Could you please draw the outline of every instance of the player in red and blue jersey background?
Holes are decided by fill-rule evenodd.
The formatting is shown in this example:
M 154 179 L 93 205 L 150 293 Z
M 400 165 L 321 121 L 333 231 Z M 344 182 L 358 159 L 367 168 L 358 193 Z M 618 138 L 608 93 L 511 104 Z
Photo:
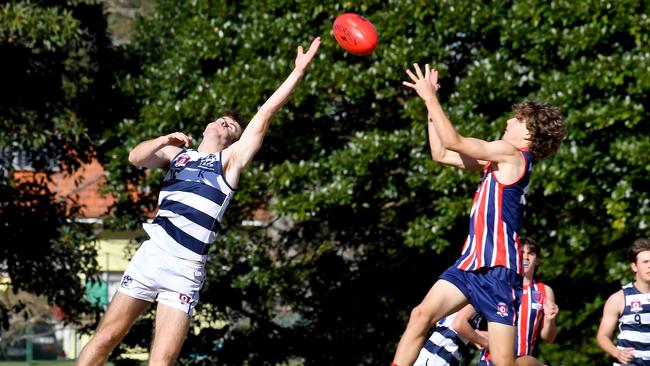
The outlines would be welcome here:
M 429 330 L 438 320 L 470 303 L 488 321 L 489 345 L 494 365 L 514 365 L 512 348 L 515 338 L 515 321 L 521 295 L 523 270 L 519 237 L 526 194 L 533 162 L 554 154 L 565 134 L 565 124 L 559 108 L 541 102 L 525 101 L 514 106 L 512 118 L 508 119 L 502 139 L 494 141 L 465 137 L 459 134 L 446 116 L 437 98 L 438 85 L 438 72 L 426 65 L 424 71 L 415 63 L 413 71 L 406 71 L 412 82 L 402 83 L 416 91 L 427 107 L 429 144 L 433 160 L 458 168 L 483 171 L 483 177 L 475 195 L 470 215 L 470 229 L 459 260 L 442 274 L 419 305 L 412 310 L 409 321 L 396 350 L 392 365 L 411 366 L 416 359 Z
M 552 288 L 535 279 L 535 273 L 540 263 L 539 259 L 541 252 L 539 244 L 529 237 L 522 237 L 521 242 L 523 247 L 522 254 L 524 271 L 523 290 L 516 328 L 516 334 L 514 348 L 515 362 L 516 366 L 544 366 L 541 362 L 532 355 L 539 336 L 547 342 L 553 342 L 557 334 L 556 317 L 559 311 Z M 483 350 L 479 362 L 479 366 L 492 366 L 491 355 L 488 348 Z

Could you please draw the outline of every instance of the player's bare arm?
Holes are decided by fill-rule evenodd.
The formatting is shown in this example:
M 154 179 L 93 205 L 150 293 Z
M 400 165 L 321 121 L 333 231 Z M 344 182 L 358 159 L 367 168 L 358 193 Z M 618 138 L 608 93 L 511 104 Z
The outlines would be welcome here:
M 556 303 L 554 293 L 551 287 L 545 285 L 546 299 L 543 305 L 543 309 L 544 313 L 542 326 L 540 331 L 540 335 L 542 339 L 546 342 L 553 342 L 557 336 L 557 332 L 556 317 L 559 311 L 559 308 Z
M 429 117 L 444 148 L 455 152 L 466 158 L 473 159 L 482 166 L 488 161 L 495 163 L 495 171 L 499 178 L 507 184 L 515 181 L 522 175 L 525 168 L 524 160 L 516 146 L 509 142 L 501 140 L 489 142 L 475 138 L 464 137 L 458 133 L 445 114 L 438 100 L 436 92 L 438 83 L 438 72 L 426 64 L 424 74 L 418 64 L 414 64 L 415 73 L 409 70 L 405 71 L 414 83 L 404 82 L 403 84 L 416 90 L 425 103 L 429 112 Z
M 156 168 L 167 168 L 172 158 L 181 150 L 181 146 L 188 148 L 192 138 L 181 132 L 175 132 L 154 139 L 143 141 L 130 151 L 129 156 L 129 162 L 134 165 L 139 167 Z
M 431 77 L 427 78 L 416 78 L 408 69 L 407 74 L 416 83 L 403 82 L 404 85 L 415 90 L 425 103 L 428 113 L 428 122 L 427 126 L 431 156 L 434 161 L 447 165 L 469 170 L 482 170 L 486 162 L 481 162 L 448 149 L 444 147 L 436 130 L 434 123 L 434 116 L 431 104 L 427 102 L 436 96 L 437 91 L 440 87 L 436 80 L 432 81 Z
M 476 312 L 473 306 L 468 304 L 459 311 L 452 323 L 453 329 L 461 336 L 469 340 L 479 349 L 487 347 L 488 343 L 487 332 L 478 330 L 471 326 L 469 321 Z
M 612 340 L 613 333 L 617 327 L 618 320 L 624 309 L 624 293 L 622 289 L 609 297 L 605 304 L 603 311 L 603 316 L 597 332 L 597 343 L 603 350 L 624 364 L 632 362 L 634 358 L 633 354 L 633 350 L 629 348 L 625 349 L 621 349 L 617 347 Z
M 301 45 L 298 47 L 297 54 L 295 61 L 295 68 L 287 78 L 260 108 L 243 132 L 240 139 L 224 150 L 224 155 L 223 155 L 226 178 L 233 186 L 237 185 L 240 171 L 248 165 L 261 146 L 266 132 L 273 117 L 277 112 L 285 103 L 302 78 L 306 70 L 312 61 L 320 45 L 320 37 L 315 37 L 306 53 Z

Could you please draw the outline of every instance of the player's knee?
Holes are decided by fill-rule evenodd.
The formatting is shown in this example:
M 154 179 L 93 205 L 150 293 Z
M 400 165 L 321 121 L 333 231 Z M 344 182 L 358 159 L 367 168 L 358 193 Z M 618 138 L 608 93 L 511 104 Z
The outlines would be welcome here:
M 110 352 L 120 341 L 122 337 L 122 334 L 110 328 L 104 328 L 97 331 L 97 332 L 93 338 L 93 343 L 95 347 L 105 352 Z
M 431 317 L 431 315 L 424 311 L 424 308 L 420 305 L 419 305 L 412 309 L 410 317 L 411 321 L 414 322 L 424 325 L 429 326 L 429 328 L 432 324 Z

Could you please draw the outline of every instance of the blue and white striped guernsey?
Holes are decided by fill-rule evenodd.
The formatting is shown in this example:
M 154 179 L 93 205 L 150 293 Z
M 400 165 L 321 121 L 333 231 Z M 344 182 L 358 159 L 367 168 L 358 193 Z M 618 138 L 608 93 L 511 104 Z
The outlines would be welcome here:
M 169 169 L 164 179 L 158 202 L 159 210 L 152 224 L 145 224 L 144 228 L 154 242 L 171 254 L 183 258 L 205 262 L 208 245 L 215 241 L 219 224 L 228 205 L 235 191 L 225 180 L 221 159 L 222 153 L 203 153 L 193 149 L 180 151 L 171 161 Z
M 458 313 L 458 311 L 438 321 L 433 333 L 423 346 L 413 366 L 458 366 L 463 357 L 469 340 L 459 335 L 452 326 L 454 320 Z M 477 329 L 482 319 L 481 315 L 475 313 L 468 321 L 473 328 Z
M 650 365 L 650 294 L 641 293 L 631 282 L 622 288 L 624 293 L 625 301 L 625 305 L 623 313 L 619 319 L 619 328 L 620 332 L 617 338 L 617 345 L 619 348 L 624 347 L 630 347 L 635 349 L 634 353 L 635 359 L 630 365 Z M 621 365 L 618 362 L 613 362 L 615 366 Z

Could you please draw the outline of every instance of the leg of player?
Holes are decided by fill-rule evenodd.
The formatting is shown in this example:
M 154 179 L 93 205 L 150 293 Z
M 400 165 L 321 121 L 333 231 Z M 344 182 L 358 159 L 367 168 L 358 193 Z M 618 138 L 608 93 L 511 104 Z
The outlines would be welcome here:
M 148 365 L 153 366 L 173 365 L 179 353 L 187 335 L 190 323 L 190 318 L 187 313 L 163 304 L 158 303 L 156 314 L 155 332 Z
M 520 356 L 522 357 L 518 357 L 515 361 L 515 365 L 518 366 L 545 366 L 541 362 L 534 357 L 530 356 Z
M 515 343 L 515 328 L 516 327 L 496 322 L 488 322 L 488 349 L 489 347 L 492 363 L 496 366 L 512 366 L 515 364 L 514 359 L 514 350 L 513 346 Z
M 135 321 L 151 304 L 150 302 L 134 298 L 117 291 L 113 298 L 93 337 L 83 349 L 80 354 L 76 364 L 79 366 L 94 365 L 103 365 L 106 361 L 110 353 L 122 339 Z
M 441 318 L 459 310 L 469 302 L 461 291 L 455 286 L 449 282 L 444 280 L 438 280 L 429 291 L 421 303 L 412 310 L 408 324 L 401 338 L 396 351 L 393 363 L 400 366 L 410 366 L 415 362 L 425 340 L 429 329 Z

